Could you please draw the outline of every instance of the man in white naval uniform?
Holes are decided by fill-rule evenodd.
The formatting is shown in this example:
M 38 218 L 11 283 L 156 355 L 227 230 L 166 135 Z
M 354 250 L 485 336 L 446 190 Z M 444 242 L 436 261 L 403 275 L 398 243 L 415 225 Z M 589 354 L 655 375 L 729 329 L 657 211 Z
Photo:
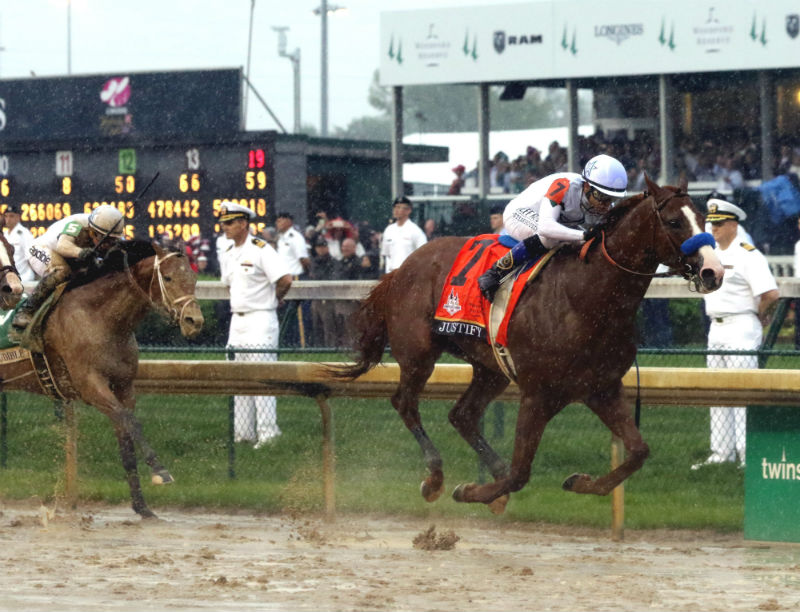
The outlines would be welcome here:
M 388 273 L 400 267 L 407 257 L 415 250 L 427 242 L 425 234 L 421 228 L 410 219 L 412 208 L 412 203 L 406 196 L 400 196 L 393 201 L 393 217 L 395 221 L 384 230 L 382 238 L 381 254 L 384 260 L 385 272 Z
M 228 347 L 232 349 L 252 348 L 273 349 L 278 347 L 279 333 L 277 307 L 290 288 L 292 280 L 286 263 L 267 242 L 250 234 L 249 222 L 255 215 L 253 211 L 237 203 L 225 201 L 220 204 L 219 220 L 225 235 L 233 241 L 221 258 L 222 282 L 230 288 L 231 321 L 229 330 Z M 248 441 L 255 442 L 254 448 L 259 448 L 282 433 L 277 423 L 276 398 L 272 396 L 236 396 L 234 400 L 234 440 L 238 442 Z M 277 361 L 277 353 L 248 353 L 236 352 L 235 361 Z
M 35 280 L 35 274 L 28 261 L 28 256 L 29 250 L 34 241 L 34 238 L 29 229 L 23 226 L 20 222 L 21 217 L 19 205 L 15 204 L 9 204 L 4 211 L 4 220 L 6 232 L 6 236 L 9 242 L 14 248 L 14 254 L 15 262 L 21 282 L 31 282 Z
M 715 292 L 704 295 L 706 313 L 709 317 L 708 351 L 753 351 L 759 348 L 762 341 L 762 326 L 768 323 L 779 296 L 777 285 L 764 255 L 753 246 L 737 238 L 738 224 L 746 218 L 744 211 L 736 205 L 720 199 L 710 199 L 706 221 L 712 224 L 712 233 L 717 243 L 715 250 L 725 270 L 722 286 Z M 692 466 L 693 471 L 708 465 L 734 461 L 738 458 L 740 465 L 745 465 L 746 407 L 710 407 L 710 441 L 711 455 L 704 461 Z M 707 365 L 712 368 L 758 368 L 757 355 L 720 355 L 708 354 Z

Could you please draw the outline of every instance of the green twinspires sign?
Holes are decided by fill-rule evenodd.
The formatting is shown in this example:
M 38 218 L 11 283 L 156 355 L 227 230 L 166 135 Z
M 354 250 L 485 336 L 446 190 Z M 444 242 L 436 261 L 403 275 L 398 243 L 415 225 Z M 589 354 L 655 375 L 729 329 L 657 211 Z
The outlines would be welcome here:
M 754 406 L 748 408 L 747 423 L 747 456 L 745 478 L 745 516 L 744 535 L 746 539 L 800 542 L 800 410 L 796 407 Z

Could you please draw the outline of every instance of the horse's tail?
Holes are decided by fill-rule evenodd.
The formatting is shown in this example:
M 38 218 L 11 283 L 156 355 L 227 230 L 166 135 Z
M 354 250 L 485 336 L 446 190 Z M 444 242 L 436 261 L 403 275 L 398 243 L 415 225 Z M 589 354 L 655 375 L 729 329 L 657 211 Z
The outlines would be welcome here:
M 385 348 L 388 342 L 388 333 L 386 317 L 386 312 L 390 293 L 392 289 L 395 272 L 393 271 L 385 276 L 372 290 L 353 316 L 353 329 L 356 335 L 353 347 L 357 357 L 354 364 L 328 365 L 327 370 L 333 377 L 353 379 L 365 373 L 381 362 Z

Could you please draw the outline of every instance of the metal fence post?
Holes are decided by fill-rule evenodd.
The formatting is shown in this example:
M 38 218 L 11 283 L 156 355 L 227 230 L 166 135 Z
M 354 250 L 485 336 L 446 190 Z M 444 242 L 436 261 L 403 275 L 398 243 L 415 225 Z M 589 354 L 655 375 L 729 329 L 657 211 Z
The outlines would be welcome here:
M 70 401 L 65 401 L 62 405 L 64 414 L 65 434 L 65 496 L 67 506 L 72 509 L 76 509 L 78 496 L 77 489 L 77 416 L 75 403 Z
M 8 427 L 7 414 L 7 394 L 4 392 L 0 394 L 0 465 L 4 470 L 7 466 L 7 454 L 8 450 L 7 445 L 7 431 Z
M 235 444 L 235 396 L 228 396 L 228 423 L 229 423 L 227 444 L 228 454 L 228 473 L 229 479 L 236 479 L 235 466 L 236 457 Z M 234 360 L 236 354 L 232 351 L 227 351 L 227 357 L 229 361 Z

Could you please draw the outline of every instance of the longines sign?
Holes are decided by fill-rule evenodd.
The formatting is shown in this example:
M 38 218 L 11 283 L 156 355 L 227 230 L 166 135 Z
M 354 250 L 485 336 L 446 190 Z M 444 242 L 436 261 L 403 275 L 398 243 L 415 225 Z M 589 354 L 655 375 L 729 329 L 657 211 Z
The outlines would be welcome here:
M 800 4 L 795 0 L 773 0 L 757 3 L 750 0 L 701 1 L 693 0 L 617 0 L 609 3 L 592 0 L 549 0 L 516 4 L 381 13 L 380 81 L 385 85 L 497 82 L 512 80 L 529 80 L 781 68 L 800 67 Z

